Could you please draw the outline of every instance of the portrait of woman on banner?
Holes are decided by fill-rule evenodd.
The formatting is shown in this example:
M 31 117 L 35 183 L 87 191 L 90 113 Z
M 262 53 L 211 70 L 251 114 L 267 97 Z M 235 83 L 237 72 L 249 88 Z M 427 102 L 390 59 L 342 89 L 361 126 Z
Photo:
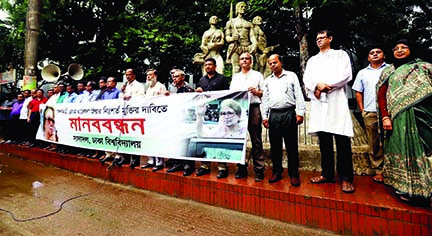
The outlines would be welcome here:
M 42 127 L 44 138 L 49 141 L 51 141 L 58 142 L 58 138 L 57 131 L 55 127 L 55 111 L 53 107 L 49 106 L 48 106 L 44 109 L 43 114 L 43 120 Z
M 242 109 L 241 104 L 233 99 L 224 99 L 220 104 L 220 110 L 219 114 L 218 121 L 215 125 L 204 124 L 204 118 L 208 106 L 204 106 L 200 108 L 197 108 L 196 114 L 197 120 L 197 136 L 205 138 L 244 138 L 247 131 L 246 123 L 242 116 L 243 112 Z

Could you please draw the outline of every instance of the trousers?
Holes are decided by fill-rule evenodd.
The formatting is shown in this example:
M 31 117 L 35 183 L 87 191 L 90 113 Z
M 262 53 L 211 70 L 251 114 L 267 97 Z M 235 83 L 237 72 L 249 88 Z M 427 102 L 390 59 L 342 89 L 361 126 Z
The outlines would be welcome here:
M 336 157 L 337 161 L 336 166 L 337 173 L 341 181 L 352 182 L 354 177 L 352 158 L 351 141 L 349 137 L 325 132 L 318 132 L 319 145 L 321 154 L 321 161 L 322 173 L 321 175 L 327 179 L 331 180 L 335 178 L 335 160 L 333 144 L 333 136 L 336 142 Z
M 254 168 L 254 172 L 261 172 L 265 170 L 264 161 L 263 151 L 262 134 L 262 117 L 259 104 L 251 104 L 249 109 L 248 126 L 248 130 L 250 138 L 252 144 L 252 148 L 250 157 L 253 161 Z M 243 167 L 247 168 L 248 165 L 246 161 L 246 165 L 238 164 L 239 168 Z
M 298 126 L 296 123 L 296 119 L 295 106 L 287 109 L 273 109 L 270 111 L 269 124 L 269 128 L 270 148 L 272 160 L 273 167 L 272 171 L 274 175 L 281 175 L 283 172 L 282 160 L 283 142 L 284 141 L 287 154 L 288 164 L 288 173 L 291 178 L 299 178 L 298 136 L 297 132 L 298 130 Z

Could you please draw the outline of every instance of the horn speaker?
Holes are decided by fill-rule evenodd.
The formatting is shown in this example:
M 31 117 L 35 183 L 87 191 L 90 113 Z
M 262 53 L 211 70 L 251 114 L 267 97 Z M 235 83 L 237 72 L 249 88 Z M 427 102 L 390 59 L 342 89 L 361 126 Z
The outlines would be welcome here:
M 61 71 L 59 67 L 53 64 L 49 64 L 42 69 L 41 74 L 42 77 L 45 81 L 50 82 L 54 82 L 58 80 L 61 74 Z

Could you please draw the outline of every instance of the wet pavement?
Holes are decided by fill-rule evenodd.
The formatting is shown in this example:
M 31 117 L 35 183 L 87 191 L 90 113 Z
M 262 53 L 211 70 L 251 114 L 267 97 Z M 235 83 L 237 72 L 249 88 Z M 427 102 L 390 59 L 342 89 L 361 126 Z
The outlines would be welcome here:
M 225 235 L 335 235 L 328 232 L 273 220 L 186 200 L 166 196 L 134 188 L 111 183 L 58 169 L 0 153 L 0 235 Z M 11 211 L 19 222 L 15 221 L 8 213 L 2 211 L 3 208 Z M 62 210 L 55 214 L 45 217 L 41 216 L 57 211 L 61 206 Z M 64 200 L 76 198 L 64 203 Z M 80 194 L 85 196 L 77 198 Z

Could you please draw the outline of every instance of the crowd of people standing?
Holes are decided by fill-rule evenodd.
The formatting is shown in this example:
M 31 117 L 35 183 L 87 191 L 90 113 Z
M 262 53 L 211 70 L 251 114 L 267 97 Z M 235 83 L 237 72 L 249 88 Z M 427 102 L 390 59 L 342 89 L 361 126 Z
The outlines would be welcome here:
M 282 166 L 283 142 L 286 150 L 288 163 L 288 174 L 292 186 L 297 187 L 301 186 L 299 167 L 298 136 L 298 126 L 304 122 L 306 109 L 305 96 L 310 99 L 310 114 L 308 122 L 308 134 L 318 136 L 321 158 L 321 175 L 309 179 L 312 184 L 335 183 L 337 179 L 341 182 L 341 191 L 345 193 L 355 193 L 351 140 L 354 135 L 347 94 L 347 85 L 353 78 L 350 58 L 345 51 L 332 49 L 333 34 L 329 29 L 317 32 L 316 42 L 320 52 L 308 60 L 303 80 L 307 92 L 304 96 L 297 74 L 284 70 L 281 57 L 276 54 L 270 56 L 267 62 L 273 73 L 265 80 L 262 74 L 252 69 L 253 59 L 251 53 L 245 52 L 239 55 L 240 72 L 233 75 L 231 83 L 221 74 L 216 71 L 217 66 L 215 58 L 206 58 L 204 65 L 205 75 L 201 78 L 194 89 L 185 82 L 185 73 L 177 68 L 171 71 L 173 82 L 168 89 L 161 83 L 157 81 L 158 73 L 154 68 L 147 71 L 147 89 L 135 80 L 136 76 L 132 68 L 126 71 L 127 82 L 118 90 L 115 77 L 104 78 L 99 81 L 99 89 L 94 81 L 87 82 L 86 86 L 78 84 L 78 92 L 73 85 L 56 84 L 50 92 L 49 98 L 45 98 L 43 90 L 24 90 L 11 104 L 11 121 L 13 130 L 6 131 L 5 137 L 6 143 L 19 144 L 30 147 L 37 145 L 49 150 L 65 153 L 73 150 L 63 145 L 45 145 L 34 139 L 40 121 L 39 104 L 72 103 L 111 99 L 122 99 L 127 100 L 173 93 L 200 92 L 223 90 L 239 90 L 248 91 L 251 97 L 248 115 L 248 130 L 252 147 L 251 156 L 256 182 L 264 180 L 264 162 L 262 138 L 262 127 L 269 129 L 270 144 L 272 164 L 272 175 L 268 180 L 269 184 L 281 181 L 284 170 Z M 409 40 L 403 39 L 395 42 L 393 50 L 394 62 L 389 65 L 385 63 L 385 51 L 381 46 L 375 45 L 369 48 L 367 57 L 370 64 L 356 75 L 353 88 L 356 92 L 356 99 L 365 124 L 369 147 L 369 163 L 374 172 L 373 181 L 392 186 L 403 201 L 430 205 L 432 192 L 432 64 L 416 59 L 414 45 Z M 162 170 L 166 165 L 171 164 L 168 173 L 182 171 L 185 177 L 195 173 L 198 177 L 211 173 L 210 162 L 202 161 L 196 173 L 194 161 L 171 160 L 165 161 L 164 157 L 151 157 L 141 168 L 150 168 L 154 171 Z M 112 161 L 114 165 L 121 166 L 128 163 L 132 169 L 140 165 L 140 156 L 81 149 L 79 154 L 105 162 Z M 233 120 L 236 116 L 240 117 L 242 111 L 227 101 L 219 113 L 222 119 L 227 117 L 225 126 L 221 129 L 222 133 L 232 136 L 241 131 Z M 234 178 L 241 179 L 248 177 L 248 166 L 239 164 Z M 217 178 L 226 178 L 229 172 L 227 163 L 219 163 Z M 22 127 L 31 131 L 31 136 L 19 136 L 25 132 L 14 132 Z M 198 119 L 203 119 L 201 114 L 196 113 Z M 336 156 L 333 144 L 334 140 L 336 145 Z

